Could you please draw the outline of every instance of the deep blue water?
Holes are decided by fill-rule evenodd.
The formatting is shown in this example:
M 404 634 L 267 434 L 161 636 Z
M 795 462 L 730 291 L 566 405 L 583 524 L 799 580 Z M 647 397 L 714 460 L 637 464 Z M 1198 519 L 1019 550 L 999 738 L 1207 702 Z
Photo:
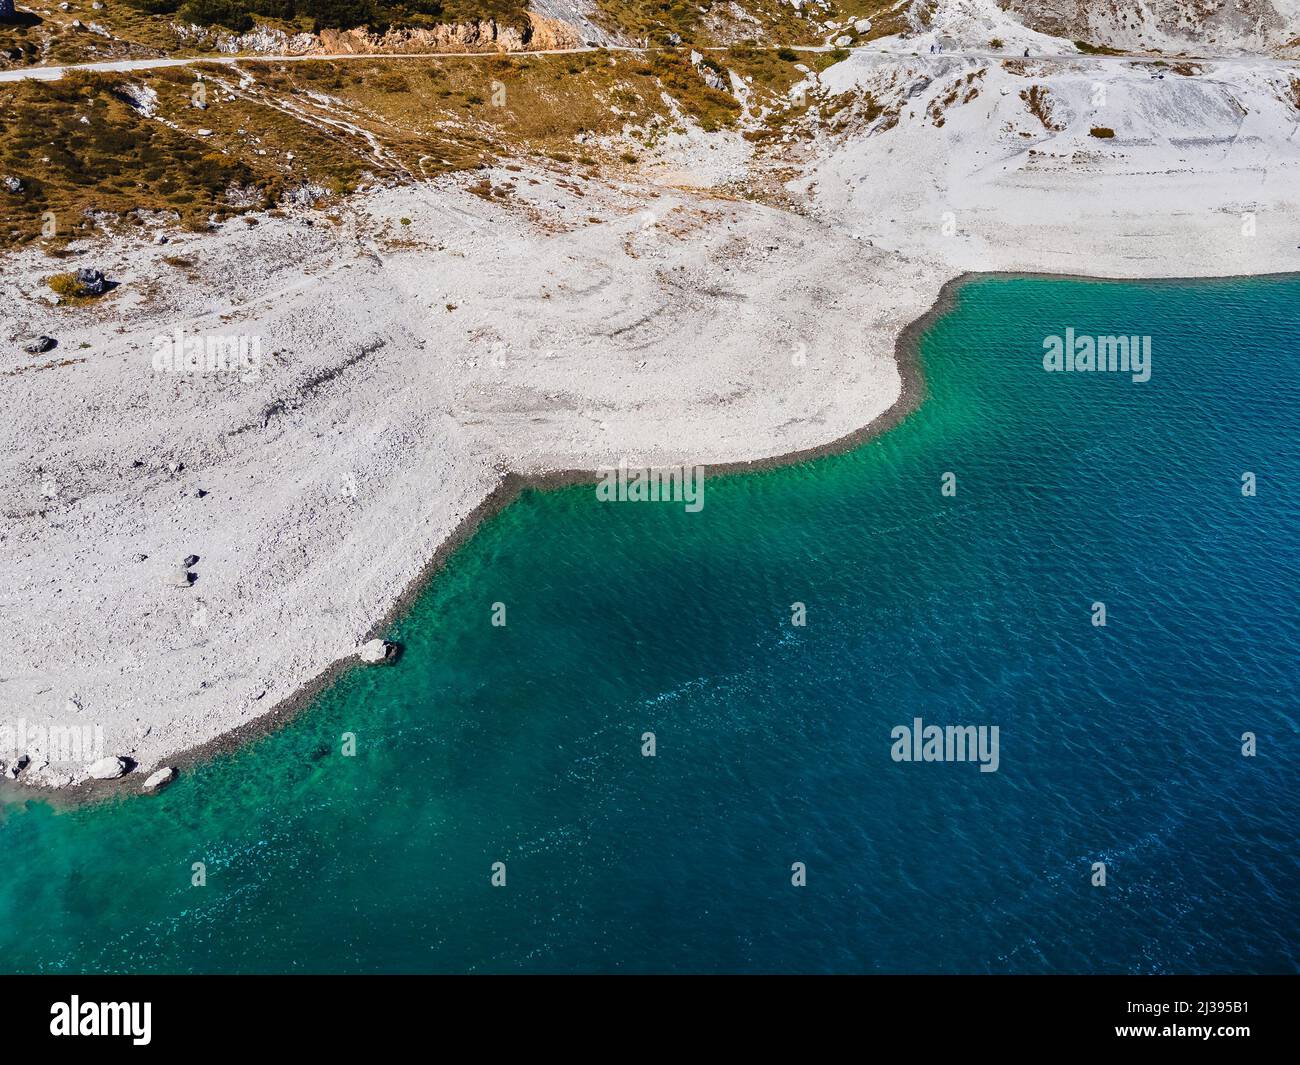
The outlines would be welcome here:
M 600 504 L 590 486 L 527 494 L 481 528 L 394 631 L 407 650 L 396 667 L 349 672 L 289 727 L 186 774 L 162 795 L 58 813 L 38 802 L 0 812 L 0 968 L 22 971 L 484 971 L 1295 972 L 1300 962 L 1300 745 L 1296 722 L 1300 633 L 1299 279 L 1130 284 L 991 279 L 970 283 L 921 344 L 929 397 L 901 426 L 847 454 L 776 471 L 709 480 L 701 513 L 663 504 Z M 1151 335 L 1152 378 L 1043 372 L 1042 339 L 1065 331 Z M 999 726 L 1000 767 L 892 761 L 890 730 L 919 716 L 927 723 Z M 208 886 L 191 887 L 192 862 L 207 862 Z M 338 753 L 347 731 L 359 738 L 355 759 Z M 807 887 L 791 886 L 794 861 L 807 864 Z M 791 625 L 793 602 L 806 603 L 807 626 Z M 940 495 L 943 473 L 957 474 L 956 496 Z M 506 887 L 489 883 L 495 861 L 506 863 Z M 1107 863 L 1107 886 L 1091 886 L 1096 861 Z M 1256 734 L 1257 755 L 1242 756 L 1242 733 Z M 657 755 L 640 754 L 645 731 L 656 733 Z M 1257 496 L 1240 491 L 1245 471 L 1257 474 Z M 1107 626 L 1091 624 L 1095 601 L 1106 603 Z M 508 609 L 504 628 L 489 623 L 496 601 Z

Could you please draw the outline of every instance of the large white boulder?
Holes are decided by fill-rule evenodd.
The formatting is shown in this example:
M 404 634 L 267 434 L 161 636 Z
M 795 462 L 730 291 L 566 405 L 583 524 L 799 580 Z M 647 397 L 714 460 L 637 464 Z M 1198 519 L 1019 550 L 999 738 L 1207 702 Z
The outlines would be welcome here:
M 372 639 L 361 646 L 358 651 L 357 656 L 361 662 L 369 664 L 377 664 L 391 660 L 397 654 L 397 644 L 380 639 Z
M 103 780 L 114 779 L 126 773 L 127 764 L 121 757 L 109 756 L 96 761 L 86 768 L 90 778 Z

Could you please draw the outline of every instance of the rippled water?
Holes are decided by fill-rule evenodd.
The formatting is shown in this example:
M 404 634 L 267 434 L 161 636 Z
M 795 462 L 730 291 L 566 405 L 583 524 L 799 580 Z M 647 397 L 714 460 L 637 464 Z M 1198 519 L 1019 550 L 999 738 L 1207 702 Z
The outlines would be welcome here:
M 58 813 L 38 802 L 0 812 L 0 967 L 7 970 L 326 971 L 1296 971 L 1300 954 L 1300 743 L 1296 723 L 1300 645 L 1298 279 L 1184 284 L 989 279 L 969 284 L 921 345 L 930 396 L 902 426 L 848 454 L 782 470 L 710 480 L 700 514 L 665 505 L 599 504 L 589 486 L 526 495 L 477 532 L 394 632 L 408 650 L 397 667 L 350 672 L 286 729 L 187 774 L 162 795 Z M 1153 379 L 1042 372 L 1042 338 L 1071 326 L 1079 333 L 1150 333 Z M 889 730 L 920 715 L 927 723 L 999 725 L 1001 768 L 892 762 Z M 1108 886 L 1090 886 L 1092 862 L 1108 863 Z M 359 737 L 355 759 L 337 753 L 346 731 Z M 1258 474 L 1258 496 L 1242 497 L 1242 472 Z M 194 861 L 207 863 L 207 887 L 190 886 Z M 790 625 L 792 602 L 807 604 L 807 627 Z M 807 863 L 807 887 L 790 885 L 794 861 Z M 1244 731 L 1258 735 L 1258 756 L 1241 756 Z M 1106 602 L 1107 627 L 1091 624 L 1093 602 Z M 507 886 L 490 886 L 495 861 L 506 863 Z M 946 471 L 957 474 L 957 496 L 939 493 Z M 489 624 L 496 601 L 508 608 L 505 628 Z M 640 754 L 645 731 L 656 733 L 656 757 Z

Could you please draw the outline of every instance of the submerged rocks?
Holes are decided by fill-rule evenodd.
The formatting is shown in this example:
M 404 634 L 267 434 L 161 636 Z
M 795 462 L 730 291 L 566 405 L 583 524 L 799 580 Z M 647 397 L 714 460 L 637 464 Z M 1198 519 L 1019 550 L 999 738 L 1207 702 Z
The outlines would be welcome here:
M 124 759 L 114 756 L 108 756 L 93 763 L 87 767 L 87 773 L 92 779 L 103 780 L 115 779 L 123 775 L 127 770 L 127 763 Z
M 170 783 L 177 776 L 174 768 L 167 766 L 159 769 L 152 774 L 143 782 L 142 789 L 147 792 L 158 790 Z
M 31 340 L 24 344 L 24 351 L 29 354 L 35 355 L 42 354 L 51 350 L 57 345 L 57 339 L 44 335 L 42 335 Z
M 21 179 L 10 175 L 5 175 L 0 180 L 0 185 L 8 192 L 14 194 L 18 194 L 24 191 L 25 186 Z
M 357 653 L 358 660 L 367 664 L 377 664 L 394 661 L 399 650 L 398 644 L 380 639 L 373 639 L 361 646 Z

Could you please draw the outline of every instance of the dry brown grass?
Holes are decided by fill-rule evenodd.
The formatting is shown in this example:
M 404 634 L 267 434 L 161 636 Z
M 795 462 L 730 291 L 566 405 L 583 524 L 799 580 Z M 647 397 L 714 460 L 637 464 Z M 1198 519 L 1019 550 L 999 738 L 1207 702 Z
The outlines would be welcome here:
M 818 43 L 807 19 L 800 18 L 787 0 L 747 0 L 742 6 L 747 13 L 760 21 L 761 27 L 737 17 L 728 0 L 656 0 L 650 4 L 643 0 L 596 0 L 595 22 L 607 28 L 620 30 L 629 37 L 656 46 L 669 45 L 674 34 L 684 42 L 707 46 L 732 44 L 738 41 L 768 45 Z M 883 0 L 866 0 L 861 7 L 884 6 Z M 825 16 L 834 17 L 834 9 Z M 854 5 L 841 5 L 844 10 Z
M 1059 132 L 1063 127 L 1054 118 L 1050 90 L 1043 85 L 1035 84 L 1020 92 L 1020 98 L 1024 101 L 1029 112 L 1041 122 L 1045 129 L 1051 132 Z
M 73 273 L 69 272 L 64 272 L 53 275 L 46 280 L 47 287 L 58 296 L 64 299 L 71 299 L 81 295 L 81 287 Z
M 58 232 L 49 249 L 88 231 L 91 212 L 107 212 L 130 224 L 145 212 L 164 212 L 187 228 L 204 229 L 209 221 L 273 206 L 283 192 L 311 183 L 342 196 L 366 179 L 405 181 L 522 157 L 550 161 L 588 174 L 638 163 L 661 135 L 681 121 L 662 97 L 667 93 L 681 113 L 708 131 L 736 124 L 742 109 L 731 93 L 709 88 L 684 49 L 665 49 L 639 55 L 598 52 L 568 55 L 324 60 L 193 66 L 0 85 L 0 174 L 13 174 L 25 183 L 21 194 L 0 193 L 0 247 L 40 240 L 47 211 L 57 218 Z M 792 53 L 741 46 L 710 55 L 718 70 L 734 71 L 748 82 L 753 103 L 771 106 L 767 129 L 776 131 L 807 108 L 786 95 L 802 76 L 795 63 L 821 70 L 836 59 L 829 53 Z M 157 117 L 143 115 L 131 99 L 143 87 L 157 95 Z M 196 78 L 205 85 L 207 109 L 190 106 Z M 832 116 L 844 102 L 826 107 Z
M 144 209 L 171 212 L 185 218 L 224 210 L 224 191 L 231 185 L 262 187 L 268 197 L 278 193 L 276 175 L 217 149 L 215 145 L 141 116 L 131 107 L 114 77 L 79 73 L 54 82 L 23 81 L 4 86 L 0 94 L 0 172 L 16 176 L 24 182 L 23 193 L 0 195 L 0 246 L 19 244 L 42 238 L 53 226 L 57 240 L 68 240 L 87 230 L 90 211 L 126 212 Z

